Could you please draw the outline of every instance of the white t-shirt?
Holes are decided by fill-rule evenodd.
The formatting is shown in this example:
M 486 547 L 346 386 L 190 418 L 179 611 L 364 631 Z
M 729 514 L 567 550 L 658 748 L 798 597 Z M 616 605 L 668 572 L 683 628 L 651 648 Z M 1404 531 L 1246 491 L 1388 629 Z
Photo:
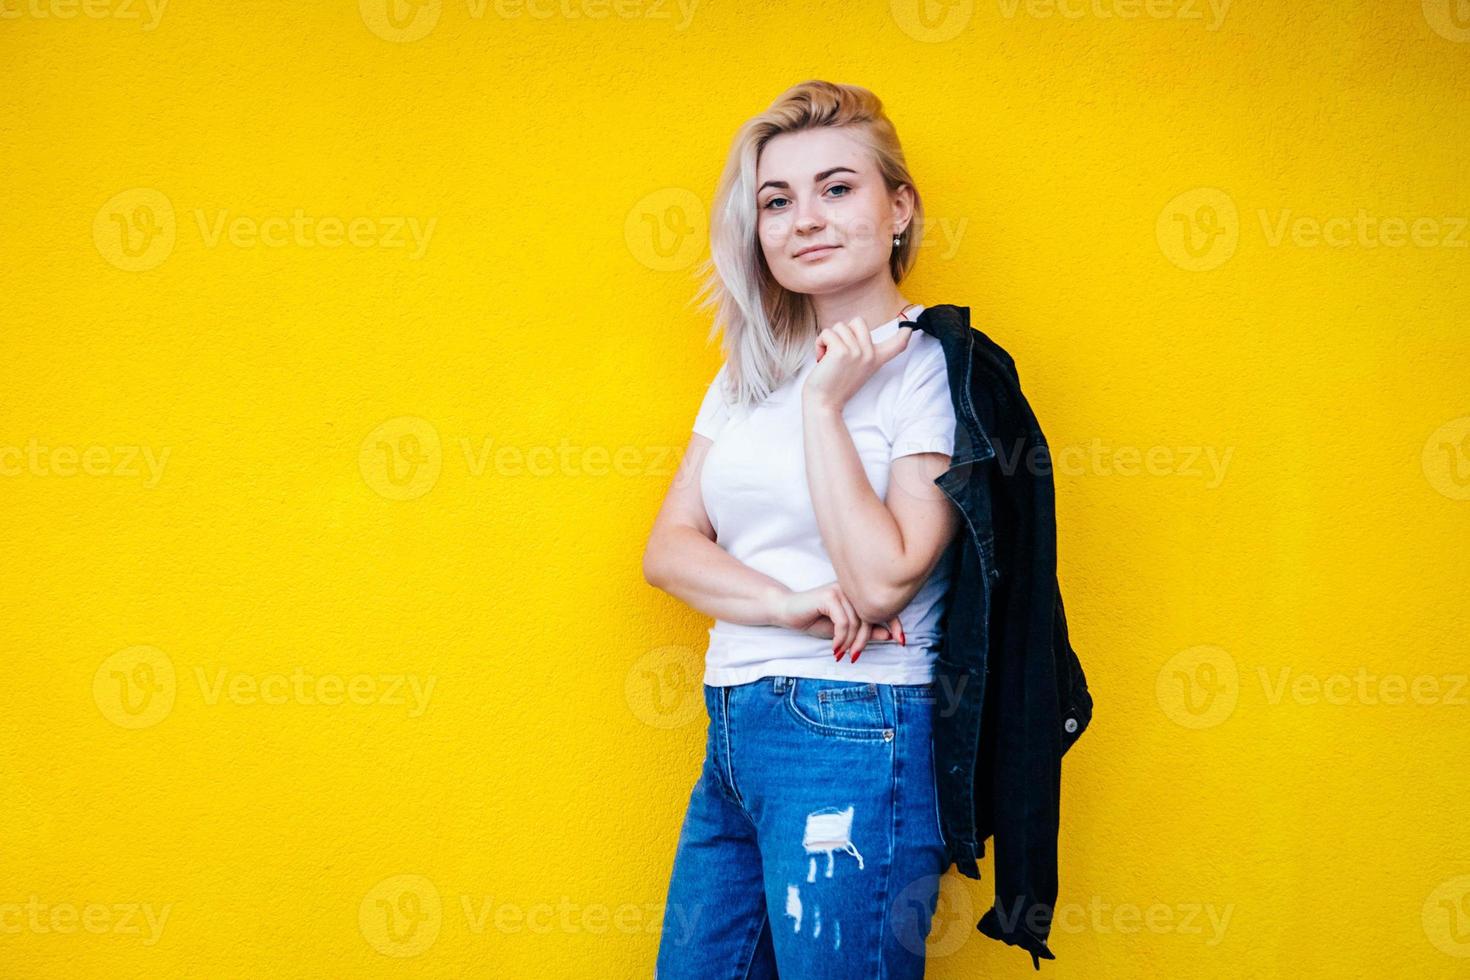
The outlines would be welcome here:
M 703 463 L 700 491 L 719 545 L 737 559 L 800 592 L 838 579 L 819 532 L 807 482 L 801 404 L 801 388 L 817 362 L 813 351 L 798 372 L 754 409 L 734 409 L 723 401 L 721 386 L 726 371 L 723 365 L 708 388 L 692 429 L 714 441 Z M 730 686 L 773 674 L 903 684 L 930 682 L 950 575 L 951 553 L 947 551 L 900 617 L 907 642 L 869 640 L 857 662 L 833 660 L 832 640 L 781 627 L 744 625 L 717 620 L 711 630 L 703 682 L 712 686 Z M 915 328 L 904 351 L 882 366 L 844 406 L 843 416 L 871 485 L 880 499 L 886 500 L 891 459 L 923 451 L 953 454 L 955 421 L 943 348 L 933 336 Z M 875 344 L 898 332 L 898 317 L 871 331 Z

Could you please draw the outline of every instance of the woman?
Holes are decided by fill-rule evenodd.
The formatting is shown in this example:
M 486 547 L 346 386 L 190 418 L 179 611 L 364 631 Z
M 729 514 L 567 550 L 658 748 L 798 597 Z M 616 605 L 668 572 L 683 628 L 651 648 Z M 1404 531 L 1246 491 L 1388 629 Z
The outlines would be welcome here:
M 643 561 L 646 580 L 716 619 L 705 658 L 703 691 L 709 716 L 705 762 L 690 797 L 673 864 L 656 972 L 659 978 L 919 978 L 944 859 L 933 765 L 933 669 L 960 515 L 932 481 L 949 466 L 956 426 L 942 348 L 932 336 L 902 324 L 923 310 L 898 289 L 916 257 L 923 209 L 892 125 L 871 91 L 812 80 L 794 87 L 738 131 L 713 208 L 710 288 L 724 334 L 724 362 L 704 396 L 679 473 L 657 516 Z

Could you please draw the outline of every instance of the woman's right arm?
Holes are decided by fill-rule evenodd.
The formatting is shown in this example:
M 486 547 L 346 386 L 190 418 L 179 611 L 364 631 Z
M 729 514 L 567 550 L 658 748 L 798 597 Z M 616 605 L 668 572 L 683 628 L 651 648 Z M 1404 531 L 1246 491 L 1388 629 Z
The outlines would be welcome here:
M 702 498 L 700 478 L 706 453 L 713 443 L 708 437 L 694 431 L 656 519 L 642 558 L 643 577 L 649 583 L 714 618 L 742 625 L 776 625 L 834 640 L 834 652 L 850 652 L 855 662 L 869 640 L 904 642 L 897 615 L 885 625 L 865 624 L 836 582 L 797 593 L 783 583 L 740 562 L 719 546 Z
M 781 600 L 792 592 L 777 580 L 740 562 L 718 545 L 702 499 L 700 484 L 703 460 L 713 440 L 693 432 L 650 533 L 642 561 L 644 580 L 712 617 L 740 625 L 780 625 L 776 622 Z

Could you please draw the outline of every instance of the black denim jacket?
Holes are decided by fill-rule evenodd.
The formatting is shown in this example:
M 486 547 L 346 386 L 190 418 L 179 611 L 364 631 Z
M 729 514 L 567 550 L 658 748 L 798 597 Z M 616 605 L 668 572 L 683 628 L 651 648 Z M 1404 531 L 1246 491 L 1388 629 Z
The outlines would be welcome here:
M 1079 659 L 1070 645 L 1057 572 L 1054 487 L 1049 446 L 1023 393 L 1013 359 L 989 337 L 969 325 L 969 308 L 937 304 L 905 324 L 932 334 L 943 345 L 957 425 L 951 466 L 934 481 L 963 514 L 962 543 L 950 549 L 953 573 L 936 667 L 935 757 L 942 826 L 949 858 L 963 875 L 978 879 L 985 839 L 994 836 L 995 904 L 976 925 L 984 935 L 1028 950 L 1038 971 L 1040 958 L 1056 958 L 1046 944 L 1058 891 L 1057 855 L 1061 758 L 1091 721 L 1092 700 Z

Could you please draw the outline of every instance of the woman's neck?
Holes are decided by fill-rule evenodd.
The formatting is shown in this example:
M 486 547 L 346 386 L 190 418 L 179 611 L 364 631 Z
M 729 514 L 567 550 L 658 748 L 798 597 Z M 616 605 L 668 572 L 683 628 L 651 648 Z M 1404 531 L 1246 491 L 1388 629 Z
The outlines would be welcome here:
M 871 330 L 897 317 L 906 309 L 915 305 L 890 283 L 888 289 L 874 289 L 852 296 L 824 296 L 814 297 L 814 306 L 819 330 L 828 328 L 840 321 L 849 321 L 860 316 Z

